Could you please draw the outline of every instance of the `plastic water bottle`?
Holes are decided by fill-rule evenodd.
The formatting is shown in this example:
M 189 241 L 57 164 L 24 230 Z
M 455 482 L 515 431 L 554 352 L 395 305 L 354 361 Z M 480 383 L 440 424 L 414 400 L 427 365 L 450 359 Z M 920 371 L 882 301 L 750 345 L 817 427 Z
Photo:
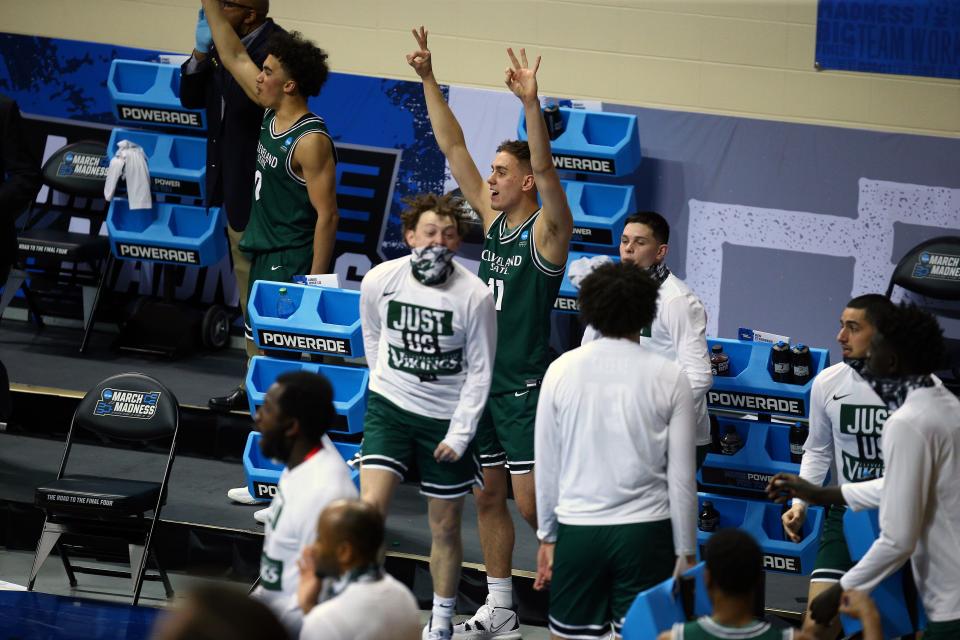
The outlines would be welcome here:
M 808 429 L 806 425 L 800 422 L 796 422 L 790 427 L 789 436 L 790 457 L 792 463 L 800 463 L 802 459 L 804 448 L 804 444 L 808 434 Z
M 720 518 L 720 514 L 714 507 L 711 501 L 703 501 L 701 510 L 698 516 L 698 527 L 701 531 L 708 532 L 712 532 L 716 531 L 719 525 Z
M 729 427 L 721 439 L 720 443 L 721 449 L 721 453 L 725 455 L 734 455 L 743 447 L 744 443 L 737 430 L 733 427 Z
M 283 319 L 290 317 L 296 309 L 296 305 L 292 298 L 289 295 L 286 287 L 281 287 L 279 290 L 279 294 L 277 302 L 277 317 Z
M 543 113 L 549 139 L 554 140 L 558 138 L 563 132 L 565 128 L 562 115 L 557 104 L 550 104 L 543 108 Z
M 792 382 L 792 376 L 791 369 L 792 359 L 790 347 L 785 341 L 778 341 L 772 348 L 772 356 L 773 370 L 772 379 L 778 382 L 787 383 Z
M 722 345 L 718 344 L 714 344 L 711 348 L 711 354 L 710 358 L 712 375 L 717 376 L 730 376 L 730 367 L 729 358 L 723 351 Z
M 809 349 L 806 345 L 801 343 L 793 347 L 791 351 L 792 367 L 792 380 L 793 384 L 802 385 L 807 383 L 811 377 L 811 355 Z

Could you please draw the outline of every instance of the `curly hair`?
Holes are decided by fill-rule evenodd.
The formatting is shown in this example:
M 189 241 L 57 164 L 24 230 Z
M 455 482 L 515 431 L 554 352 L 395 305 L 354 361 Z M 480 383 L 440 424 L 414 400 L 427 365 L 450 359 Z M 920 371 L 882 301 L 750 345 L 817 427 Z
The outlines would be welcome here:
M 606 337 L 623 338 L 637 335 L 645 327 L 650 325 L 654 319 L 657 307 L 658 285 L 643 269 L 631 263 L 607 263 L 598 267 L 582 281 L 579 294 L 580 316 L 583 322 L 590 325 Z
M 913 304 L 902 303 L 889 313 L 878 318 L 874 340 L 882 341 L 893 350 L 897 357 L 901 374 L 929 374 L 941 369 L 945 363 L 945 346 L 942 330 L 937 320 L 933 315 Z
M 300 32 L 275 31 L 268 40 L 268 53 L 277 58 L 286 72 L 297 84 L 299 94 L 305 98 L 318 95 L 329 74 L 329 68 L 326 62 L 328 56 L 326 52 L 318 47 L 312 42 L 304 38 Z
M 466 236 L 468 223 L 465 217 L 464 203 L 462 199 L 450 193 L 442 195 L 437 195 L 433 193 L 424 193 L 404 198 L 403 203 L 408 206 L 401 214 L 401 218 L 403 231 L 414 231 L 423 213 L 432 211 L 439 217 L 445 217 L 451 219 L 457 227 L 458 235 L 462 238 Z

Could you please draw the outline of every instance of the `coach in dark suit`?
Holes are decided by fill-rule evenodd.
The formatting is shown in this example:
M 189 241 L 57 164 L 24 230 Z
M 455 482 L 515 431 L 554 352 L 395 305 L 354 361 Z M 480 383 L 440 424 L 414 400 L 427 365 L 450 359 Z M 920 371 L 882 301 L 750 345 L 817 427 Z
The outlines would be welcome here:
M 240 294 L 240 304 L 246 319 L 247 290 L 250 265 L 249 259 L 237 248 L 249 218 L 255 170 L 255 156 L 264 109 L 247 97 L 242 89 L 223 66 L 213 45 L 202 10 L 197 25 L 195 51 L 181 69 L 181 104 L 188 108 L 206 108 L 208 124 L 207 137 L 207 205 L 225 207 L 234 272 Z M 271 34 L 283 30 L 268 17 L 269 0 L 243 0 L 236 2 L 221 0 L 224 13 L 255 63 L 261 67 L 267 55 L 267 42 Z M 228 395 L 210 399 L 210 408 L 224 411 L 247 408 L 246 395 L 242 385 Z M 245 330 L 248 357 L 258 354 L 248 324 Z
M 21 116 L 16 102 L 4 95 L 0 95 L 0 169 L 0 287 L 6 282 L 11 267 L 15 261 L 17 252 L 15 221 L 36 195 L 41 184 L 41 180 L 38 161 L 28 147 Z

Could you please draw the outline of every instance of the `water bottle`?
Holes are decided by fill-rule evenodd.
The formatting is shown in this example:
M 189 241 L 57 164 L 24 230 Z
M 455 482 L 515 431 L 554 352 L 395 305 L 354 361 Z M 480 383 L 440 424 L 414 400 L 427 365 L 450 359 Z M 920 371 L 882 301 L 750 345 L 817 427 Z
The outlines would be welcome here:
M 698 516 L 698 527 L 701 531 L 708 532 L 712 532 L 716 531 L 719 525 L 720 518 L 720 514 L 714 507 L 711 501 L 703 501 L 701 510 Z
M 791 368 L 792 364 L 791 351 L 789 345 L 783 341 L 779 341 L 772 346 L 772 358 L 773 370 L 772 377 L 774 381 L 785 383 L 790 383 L 792 380 Z
M 296 309 L 296 305 L 292 298 L 289 295 L 286 287 L 280 287 L 277 303 L 277 317 L 283 319 L 290 317 Z
M 790 426 L 789 436 L 790 456 L 792 463 L 800 463 L 803 453 L 804 444 L 808 434 L 808 429 L 806 425 L 800 422 L 797 422 Z
M 729 427 L 720 441 L 721 453 L 725 455 L 734 455 L 743 447 L 744 443 L 737 430 L 733 427 Z
M 791 353 L 792 380 L 793 384 L 802 385 L 811 379 L 811 355 L 808 347 L 804 344 L 798 344 L 792 348 Z
M 729 365 L 729 358 L 723 351 L 722 345 L 718 344 L 714 344 L 711 349 L 711 355 L 710 359 L 711 365 L 711 370 L 714 376 L 729 376 L 730 372 Z
M 549 139 L 554 140 L 562 134 L 565 128 L 562 115 L 557 104 L 551 104 L 543 108 L 543 113 Z

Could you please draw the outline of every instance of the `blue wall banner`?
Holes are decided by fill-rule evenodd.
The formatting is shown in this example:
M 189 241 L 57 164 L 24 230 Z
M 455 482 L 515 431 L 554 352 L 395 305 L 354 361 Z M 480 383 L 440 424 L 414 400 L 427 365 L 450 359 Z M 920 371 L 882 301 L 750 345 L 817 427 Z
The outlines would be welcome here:
M 960 79 L 960 2 L 952 0 L 819 0 L 816 43 L 816 68 Z

